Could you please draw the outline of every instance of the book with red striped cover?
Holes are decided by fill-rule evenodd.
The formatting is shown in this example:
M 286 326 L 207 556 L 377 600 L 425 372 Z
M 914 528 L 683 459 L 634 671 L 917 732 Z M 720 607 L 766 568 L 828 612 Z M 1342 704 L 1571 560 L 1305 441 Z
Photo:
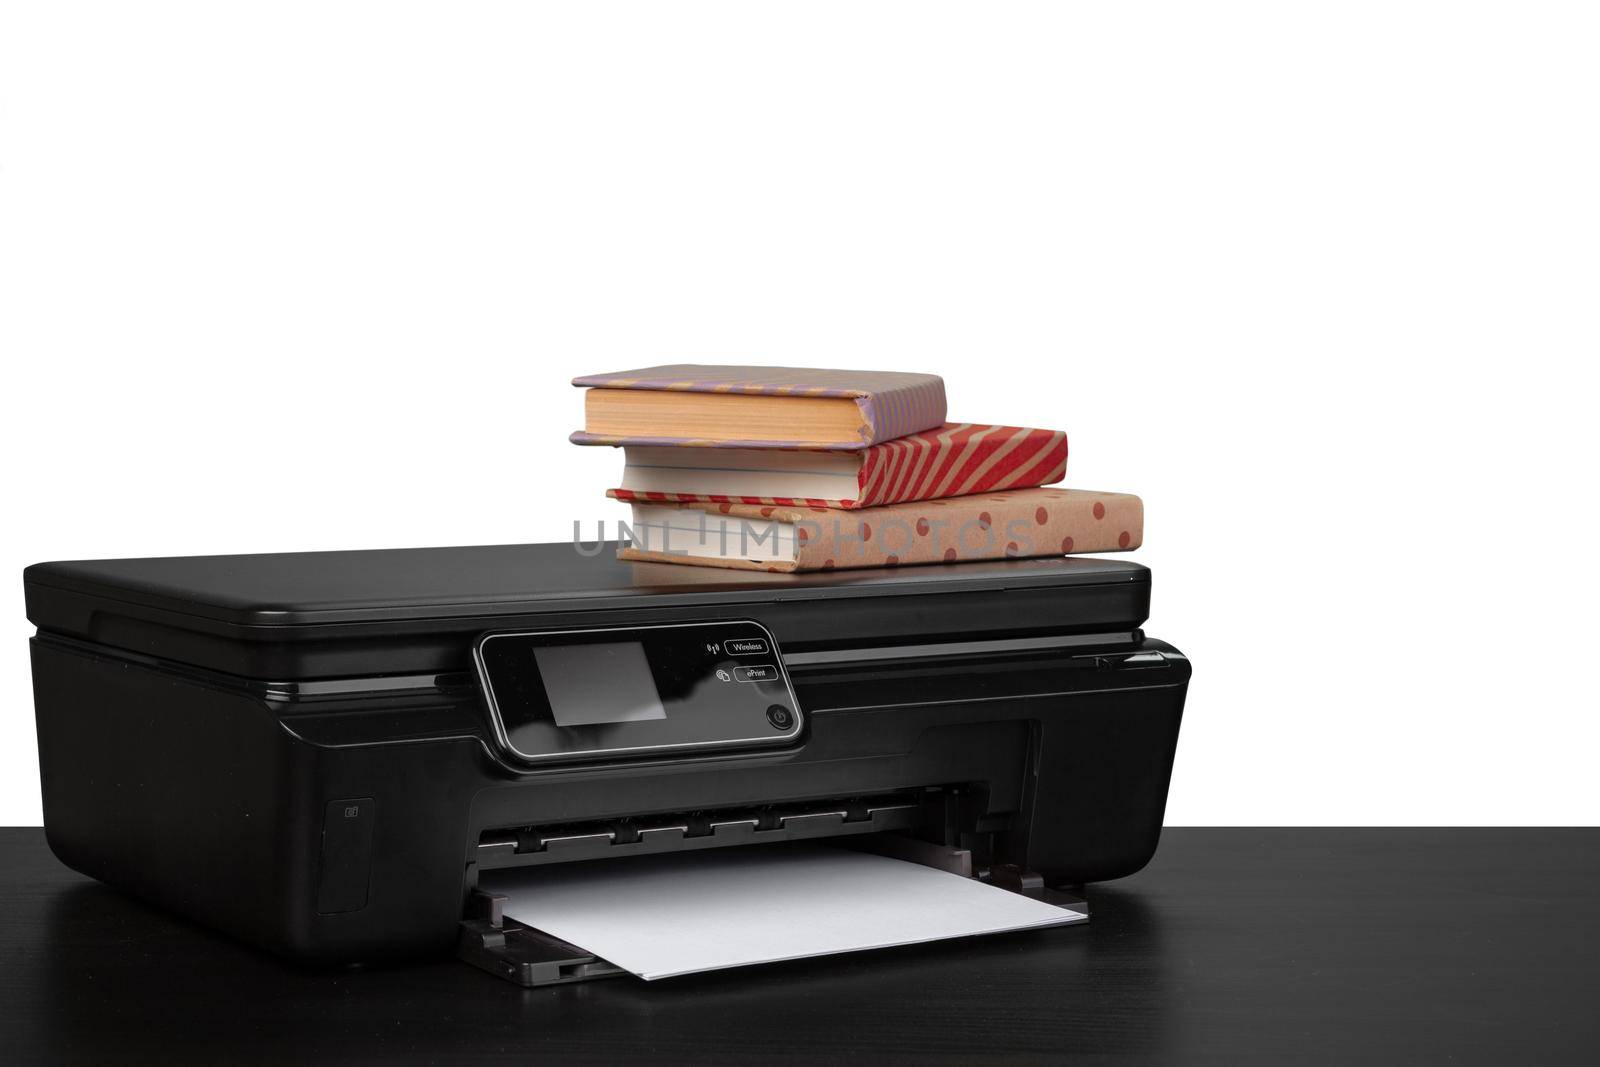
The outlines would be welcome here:
M 620 559 L 782 572 L 948 564 L 982 560 L 1132 550 L 1142 545 L 1143 506 L 1139 496 L 1048 487 L 852 510 L 711 503 L 634 503 L 626 544 L 617 550 Z
M 1059 481 L 1064 475 L 1068 451 L 1066 434 L 1056 431 L 987 424 L 946 423 L 941 426 L 853 452 L 794 449 L 707 449 L 629 446 L 622 484 L 607 495 L 626 502 L 740 504 L 851 509 L 1034 487 Z

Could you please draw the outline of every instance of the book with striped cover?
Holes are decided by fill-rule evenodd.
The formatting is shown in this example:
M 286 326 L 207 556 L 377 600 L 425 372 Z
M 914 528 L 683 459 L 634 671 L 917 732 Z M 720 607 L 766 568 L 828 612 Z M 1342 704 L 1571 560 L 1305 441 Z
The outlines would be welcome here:
M 704 503 L 634 503 L 628 543 L 618 550 L 619 559 L 781 572 L 958 563 L 981 560 L 1134 550 L 1142 544 L 1143 506 L 1139 496 L 1048 487 L 947 499 L 904 503 L 862 510 Z
M 699 449 L 629 446 L 622 484 L 607 495 L 628 502 L 706 502 L 850 509 L 1032 487 L 1058 482 L 1064 475 L 1068 451 L 1066 435 L 1059 431 L 970 423 L 946 423 L 942 426 L 852 452 L 785 449 Z
M 936 374 L 778 367 L 695 365 L 685 364 L 579 377 L 572 384 L 585 388 L 586 428 L 571 435 L 573 443 L 588 445 L 632 445 L 731 448 L 809 448 L 852 451 L 941 425 L 947 416 L 944 383 Z

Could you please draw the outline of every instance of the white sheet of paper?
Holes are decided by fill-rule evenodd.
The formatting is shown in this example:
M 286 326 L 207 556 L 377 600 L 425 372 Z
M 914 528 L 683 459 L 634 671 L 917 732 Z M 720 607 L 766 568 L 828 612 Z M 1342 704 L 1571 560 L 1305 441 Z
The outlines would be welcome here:
M 964 877 L 909 862 L 847 849 L 810 846 L 794 848 L 745 847 L 550 866 L 484 875 L 485 887 L 509 896 L 504 913 L 649 980 L 723 968 L 1067 923 L 1082 919 L 1075 913 Z

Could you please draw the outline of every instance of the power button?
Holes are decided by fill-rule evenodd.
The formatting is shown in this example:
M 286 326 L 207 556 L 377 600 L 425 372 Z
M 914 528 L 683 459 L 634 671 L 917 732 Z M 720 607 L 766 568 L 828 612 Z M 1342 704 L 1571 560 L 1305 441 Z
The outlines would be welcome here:
M 792 727 L 795 721 L 793 713 L 787 708 L 780 704 L 773 704 L 767 710 L 767 717 L 772 726 L 778 729 L 786 730 Z

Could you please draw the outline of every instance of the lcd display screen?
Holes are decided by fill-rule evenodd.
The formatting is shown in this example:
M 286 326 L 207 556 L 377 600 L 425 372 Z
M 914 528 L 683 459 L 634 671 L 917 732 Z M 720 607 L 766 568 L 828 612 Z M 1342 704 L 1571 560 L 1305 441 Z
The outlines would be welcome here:
M 663 719 L 667 717 L 641 642 L 616 642 L 542 646 L 533 650 L 551 712 L 557 725 L 564 727 L 621 723 Z

